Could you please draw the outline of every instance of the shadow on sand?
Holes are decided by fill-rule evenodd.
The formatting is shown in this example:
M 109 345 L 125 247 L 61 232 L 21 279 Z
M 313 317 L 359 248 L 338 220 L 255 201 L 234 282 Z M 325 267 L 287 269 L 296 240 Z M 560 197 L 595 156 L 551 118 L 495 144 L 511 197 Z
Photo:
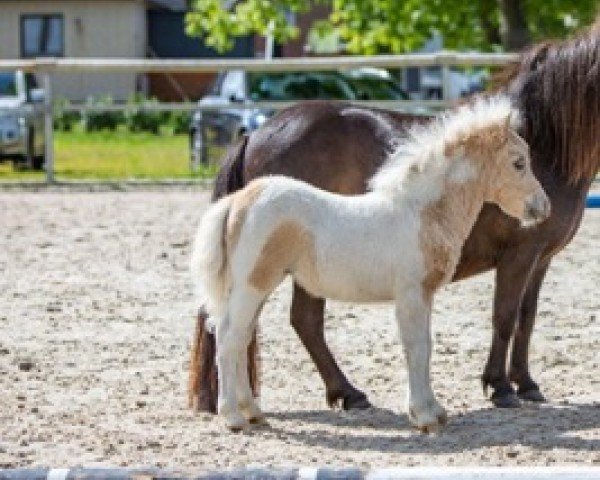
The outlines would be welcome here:
M 421 435 L 410 427 L 407 416 L 398 414 L 390 410 L 373 407 L 365 411 L 349 414 L 325 410 L 279 412 L 268 414 L 268 418 L 278 419 L 277 425 L 266 427 L 263 432 L 266 436 L 273 434 L 305 445 L 322 447 L 343 451 L 358 451 L 365 450 L 379 452 L 413 453 L 422 451 L 439 454 L 457 453 L 489 447 L 520 445 L 546 451 L 558 448 L 579 451 L 600 452 L 600 439 L 582 438 L 581 434 L 588 430 L 600 428 L 600 402 L 564 405 L 532 405 L 519 409 L 499 409 L 493 408 L 470 411 L 461 415 L 451 415 L 447 426 L 437 435 Z M 300 432 L 285 428 L 286 421 L 293 421 L 296 426 L 300 423 L 307 427 Z

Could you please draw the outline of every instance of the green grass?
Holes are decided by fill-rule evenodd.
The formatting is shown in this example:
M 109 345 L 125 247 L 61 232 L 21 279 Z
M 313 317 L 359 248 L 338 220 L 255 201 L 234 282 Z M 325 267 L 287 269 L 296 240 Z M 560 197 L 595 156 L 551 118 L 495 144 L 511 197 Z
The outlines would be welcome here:
M 123 129 L 113 132 L 108 131 L 87 133 L 81 131 L 65 132 L 54 132 L 55 150 L 55 176 L 57 180 L 111 180 L 146 179 L 150 180 L 204 178 L 215 176 L 218 167 L 214 165 L 202 168 L 198 173 L 190 173 L 188 135 L 154 135 L 150 133 L 130 133 Z M 45 172 L 33 172 L 22 170 L 14 170 L 11 162 L 0 163 L 0 181 L 9 180 L 32 181 L 45 179 Z M 219 151 L 211 158 L 219 158 Z

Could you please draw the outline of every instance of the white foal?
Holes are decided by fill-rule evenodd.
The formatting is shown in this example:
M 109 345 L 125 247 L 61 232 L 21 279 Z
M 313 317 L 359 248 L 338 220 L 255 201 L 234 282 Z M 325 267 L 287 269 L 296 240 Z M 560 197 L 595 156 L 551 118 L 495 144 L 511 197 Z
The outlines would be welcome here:
M 495 96 L 478 100 L 411 132 L 410 138 L 393 154 L 371 181 L 371 191 L 363 195 L 349 197 L 322 191 L 302 182 L 283 177 L 266 177 L 251 182 L 243 189 L 219 201 L 210 207 L 199 227 L 192 262 L 193 273 L 215 324 L 219 378 L 218 412 L 225 416 L 229 427 L 235 430 L 262 419 L 262 414 L 252 395 L 247 370 L 247 350 L 262 304 L 287 274 L 314 296 L 361 302 L 395 301 L 398 326 L 405 352 L 409 376 L 408 414 L 414 425 L 427 432 L 446 422 L 446 412 L 435 398 L 430 381 L 431 336 L 430 323 L 433 293 L 452 278 L 463 245 L 484 203 L 492 202 L 524 223 L 534 223 L 548 217 L 550 208 L 549 201 L 531 170 L 527 143 L 510 128 L 509 119 L 516 116 L 507 97 Z

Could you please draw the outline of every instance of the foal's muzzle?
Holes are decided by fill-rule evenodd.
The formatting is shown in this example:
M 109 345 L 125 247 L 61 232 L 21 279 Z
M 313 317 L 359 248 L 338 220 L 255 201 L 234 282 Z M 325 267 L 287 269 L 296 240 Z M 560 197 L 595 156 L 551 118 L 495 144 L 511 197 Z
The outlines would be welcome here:
M 539 223 L 545 220 L 550 216 L 551 212 L 551 204 L 547 196 L 545 195 L 534 195 L 531 199 L 526 202 L 525 209 L 525 216 L 526 220 L 535 223 Z

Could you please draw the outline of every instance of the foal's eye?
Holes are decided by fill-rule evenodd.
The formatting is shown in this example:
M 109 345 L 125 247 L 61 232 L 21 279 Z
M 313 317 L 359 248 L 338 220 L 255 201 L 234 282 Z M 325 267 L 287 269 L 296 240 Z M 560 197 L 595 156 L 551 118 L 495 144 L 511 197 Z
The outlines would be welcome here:
M 519 159 L 515 160 L 513 164 L 514 168 L 518 171 L 523 171 L 525 168 L 525 161 L 521 156 Z

